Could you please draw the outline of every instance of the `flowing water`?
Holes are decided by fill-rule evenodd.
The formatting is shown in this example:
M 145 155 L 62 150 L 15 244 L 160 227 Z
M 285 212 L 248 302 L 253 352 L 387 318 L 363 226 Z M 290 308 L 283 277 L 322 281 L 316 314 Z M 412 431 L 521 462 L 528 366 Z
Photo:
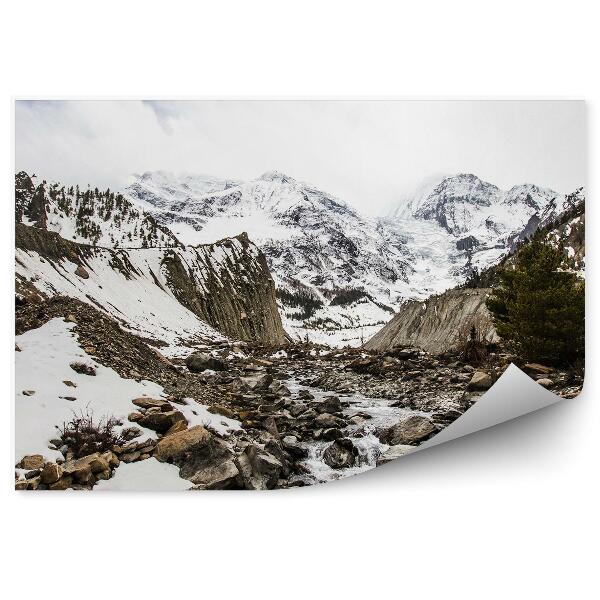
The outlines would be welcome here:
M 355 466 L 344 469 L 334 469 L 328 466 L 323 460 L 324 449 L 333 442 L 317 440 L 301 444 L 308 450 L 308 457 L 302 463 L 309 469 L 310 475 L 299 478 L 308 483 L 323 482 L 346 477 L 375 468 L 378 457 L 390 447 L 380 442 L 374 434 L 375 430 L 393 425 L 405 417 L 416 414 L 426 416 L 430 414 L 421 411 L 391 406 L 393 400 L 369 397 L 357 392 L 350 394 L 342 394 L 301 385 L 294 379 L 286 381 L 286 384 L 295 397 L 302 388 L 308 390 L 316 400 L 321 400 L 327 396 L 338 395 L 342 404 L 349 403 L 342 411 L 347 418 L 356 415 L 367 415 L 372 417 L 357 425 L 351 424 L 343 430 L 344 436 L 352 440 L 358 451 L 358 455 Z M 297 402 L 303 402 L 300 397 Z

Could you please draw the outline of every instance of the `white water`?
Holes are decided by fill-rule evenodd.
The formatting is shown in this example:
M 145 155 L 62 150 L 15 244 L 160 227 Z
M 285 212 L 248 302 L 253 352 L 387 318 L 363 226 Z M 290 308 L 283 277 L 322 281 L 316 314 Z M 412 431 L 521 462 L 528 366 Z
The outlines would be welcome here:
M 376 466 L 376 462 L 380 455 L 390 447 L 382 443 L 374 434 L 375 430 L 393 425 L 405 417 L 416 414 L 426 416 L 430 416 L 426 412 L 391 406 L 394 400 L 379 398 L 370 398 L 358 392 L 350 394 L 344 394 L 301 385 L 294 379 L 285 382 L 290 391 L 296 396 L 301 389 L 309 391 L 316 400 L 321 400 L 326 397 L 334 395 L 338 396 L 343 404 L 349 402 L 349 406 L 343 408 L 343 413 L 347 418 L 359 414 L 366 414 L 373 417 L 358 425 L 351 424 L 342 430 L 345 437 L 350 438 L 358 450 L 358 456 L 354 467 L 342 469 L 334 469 L 328 466 L 323 460 L 324 450 L 333 442 L 317 440 L 299 444 L 308 450 L 308 458 L 301 462 L 310 472 L 308 480 L 300 475 L 299 479 L 312 483 L 329 481 L 343 478 L 370 470 Z M 297 398 L 298 404 L 305 401 L 301 398 Z

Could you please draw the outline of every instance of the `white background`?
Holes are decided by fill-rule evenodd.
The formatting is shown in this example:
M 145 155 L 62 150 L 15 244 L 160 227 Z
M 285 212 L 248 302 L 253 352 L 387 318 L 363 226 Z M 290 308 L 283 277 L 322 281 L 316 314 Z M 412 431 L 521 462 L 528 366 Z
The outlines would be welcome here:
M 255 97 L 542 97 L 583 98 L 589 101 L 590 141 L 589 165 L 595 165 L 598 130 L 597 18 L 592 18 L 592 2 L 376 2 L 295 2 L 80 2 L 6 2 L 1 15 L 3 202 L 5 304 L 3 346 L 6 469 L 2 491 L 0 581 L 21 598 L 154 598 L 179 596 L 257 598 L 589 598 L 597 593 L 598 535 L 598 433 L 600 410 L 598 371 L 597 262 L 595 172 L 589 169 L 587 253 L 589 258 L 587 387 L 580 398 L 415 456 L 349 481 L 306 489 L 264 493 L 209 493 L 170 495 L 20 494 L 12 493 L 11 381 L 13 315 L 12 310 L 13 186 L 10 96 Z

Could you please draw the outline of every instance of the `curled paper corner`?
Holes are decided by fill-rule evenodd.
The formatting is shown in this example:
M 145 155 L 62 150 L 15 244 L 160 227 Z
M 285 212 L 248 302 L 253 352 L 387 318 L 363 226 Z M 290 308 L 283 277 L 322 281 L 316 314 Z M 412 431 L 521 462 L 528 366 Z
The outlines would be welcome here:
M 563 399 L 538 384 L 512 363 L 497 381 L 476 403 L 459 418 L 436 435 L 419 446 L 418 450 L 429 448 L 476 432 L 519 417 L 523 415 L 549 406 L 558 402 Z

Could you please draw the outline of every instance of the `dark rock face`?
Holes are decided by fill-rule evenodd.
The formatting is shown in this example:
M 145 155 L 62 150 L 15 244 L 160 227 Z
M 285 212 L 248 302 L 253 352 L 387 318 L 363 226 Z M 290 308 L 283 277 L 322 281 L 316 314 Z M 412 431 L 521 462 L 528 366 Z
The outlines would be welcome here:
M 77 265 L 75 279 L 86 282 L 89 277 L 91 258 L 102 260 L 125 277 L 124 285 L 140 274 L 134 265 L 138 259 L 143 260 L 143 252 L 156 252 L 166 271 L 168 286 L 178 302 L 218 331 L 235 339 L 272 343 L 284 343 L 285 336 L 277 306 L 274 286 L 263 254 L 243 235 L 206 246 L 195 248 L 109 249 L 80 244 L 64 239 L 56 233 L 16 222 L 16 248 L 35 253 L 54 264 L 67 260 Z M 19 291 L 24 284 L 18 275 L 16 284 Z M 147 285 L 161 285 L 155 280 L 148 279 Z M 220 264 L 213 259 L 220 256 Z
M 286 339 L 276 302 L 275 285 L 270 275 L 265 256 L 243 233 L 234 238 L 222 240 L 216 243 L 186 249 L 194 254 L 192 260 L 199 268 L 192 270 L 183 266 L 190 261 L 175 249 L 166 252 L 162 263 L 166 271 L 170 287 L 179 302 L 216 329 L 235 339 L 276 343 L 281 343 Z M 216 252 L 227 256 L 219 265 L 212 259 Z
M 337 469 L 347 468 L 352 466 L 355 464 L 358 451 L 351 440 L 347 438 L 343 438 L 335 441 L 329 446 L 326 449 L 323 455 L 323 459 L 326 464 L 332 468 Z

